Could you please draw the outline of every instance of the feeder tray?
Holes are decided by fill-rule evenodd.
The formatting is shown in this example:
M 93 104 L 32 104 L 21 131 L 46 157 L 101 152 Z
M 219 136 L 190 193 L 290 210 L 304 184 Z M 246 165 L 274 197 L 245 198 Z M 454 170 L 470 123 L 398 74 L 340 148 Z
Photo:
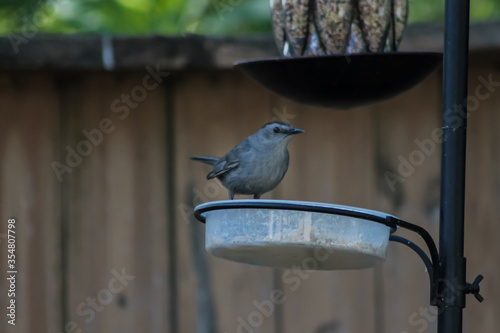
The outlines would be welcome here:
M 217 257 L 243 263 L 282 268 L 300 267 L 311 270 L 325 270 L 358 269 L 370 267 L 386 259 L 386 250 L 391 229 L 395 230 L 390 221 L 397 219 L 393 216 L 371 210 L 330 204 L 298 201 L 268 200 L 232 200 L 206 203 L 195 207 L 195 217 L 206 224 L 206 250 Z
M 426 52 L 394 52 L 390 53 L 371 53 L 275 58 L 238 62 L 235 66 L 261 85 L 275 93 L 293 101 L 315 106 L 339 108 L 347 108 L 358 107 L 393 97 L 411 88 L 428 76 L 442 63 L 442 53 Z

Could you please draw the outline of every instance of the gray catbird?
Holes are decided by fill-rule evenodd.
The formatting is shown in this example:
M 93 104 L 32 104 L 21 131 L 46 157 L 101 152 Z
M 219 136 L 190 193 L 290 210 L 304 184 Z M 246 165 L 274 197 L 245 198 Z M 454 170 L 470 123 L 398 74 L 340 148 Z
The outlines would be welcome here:
M 221 182 L 229 191 L 229 198 L 232 200 L 235 194 L 253 194 L 255 199 L 259 199 L 261 195 L 274 189 L 280 182 L 283 178 L 288 168 L 289 162 L 289 153 L 287 147 L 292 135 L 305 132 L 303 130 L 294 128 L 289 124 L 282 122 L 271 122 L 266 124 L 256 133 L 248 137 L 229 152 L 221 158 L 198 156 L 191 159 L 198 161 L 214 166 L 207 176 L 207 180 L 217 177 Z

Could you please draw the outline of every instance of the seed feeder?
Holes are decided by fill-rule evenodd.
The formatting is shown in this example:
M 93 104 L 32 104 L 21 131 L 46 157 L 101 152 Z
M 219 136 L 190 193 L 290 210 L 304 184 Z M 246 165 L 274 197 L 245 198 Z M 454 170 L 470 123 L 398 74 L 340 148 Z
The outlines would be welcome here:
M 438 307 L 438 333 L 462 332 L 462 316 L 466 294 L 473 294 L 478 301 L 482 301 L 479 284 L 483 277 L 479 274 L 473 282 L 467 284 L 464 253 L 465 144 L 466 136 L 469 6 L 469 0 L 446 0 L 444 54 L 423 52 L 396 52 L 406 23 L 408 0 L 310 0 L 272 0 L 274 36 L 283 57 L 235 63 L 236 67 L 268 89 L 286 98 L 310 105 L 339 108 L 348 108 L 364 105 L 392 97 L 412 87 L 427 76 L 443 62 L 443 100 L 442 141 L 439 250 L 429 233 L 421 227 L 385 213 L 353 207 L 311 202 L 274 200 L 236 200 L 205 203 L 195 208 L 195 217 L 206 224 L 206 250 L 216 256 L 238 262 L 274 267 L 287 268 L 299 265 L 312 270 L 331 270 L 368 268 L 386 259 L 386 251 L 389 241 L 405 245 L 419 256 L 426 266 L 430 281 L 430 304 Z M 424 240 L 427 249 L 422 249 L 413 242 L 396 233 L 401 228 L 414 232 Z
M 348 108 L 362 106 L 393 97 L 411 88 L 433 72 L 442 62 L 442 54 L 434 52 L 396 52 L 406 26 L 408 11 L 408 0 L 384 0 L 380 1 L 366 0 L 347 1 L 343 0 L 317 0 L 313 1 L 293 0 L 272 0 L 273 31 L 278 48 L 284 57 L 240 62 L 234 65 L 252 79 L 273 92 L 294 101 L 316 106 L 340 108 Z

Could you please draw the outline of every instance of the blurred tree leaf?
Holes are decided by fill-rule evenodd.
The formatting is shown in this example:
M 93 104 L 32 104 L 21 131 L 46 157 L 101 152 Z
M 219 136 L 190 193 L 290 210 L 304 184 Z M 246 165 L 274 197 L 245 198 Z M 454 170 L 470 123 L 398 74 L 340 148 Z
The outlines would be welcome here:
M 445 0 L 410 0 L 409 23 L 417 22 L 444 22 L 445 8 Z M 472 23 L 482 21 L 500 19 L 500 0 L 470 0 L 470 19 Z
M 28 26 L 35 26 L 38 32 L 67 33 L 101 33 L 134 35 L 153 34 L 179 34 L 188 33 L 211 34 L 233 34 L 271 32 L 269 0 L 104 0 L 0 0 L 0 34 L 23 31 Z M 410 0 L 409 22 L 444 22 L 444 0 Z M 471 22 L 500 19 L 500 0 L 471 0 Z

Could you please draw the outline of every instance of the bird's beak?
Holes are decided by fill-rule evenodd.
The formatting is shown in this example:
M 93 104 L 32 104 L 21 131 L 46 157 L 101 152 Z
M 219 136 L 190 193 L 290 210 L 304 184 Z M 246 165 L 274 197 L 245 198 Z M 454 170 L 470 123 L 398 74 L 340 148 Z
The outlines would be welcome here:
M 300 129 L 292 128 L 294 129 L 289 130 L 287 134 L 289 135 L 293 135 L 302 133 L 306 132 L 304 130 Z

